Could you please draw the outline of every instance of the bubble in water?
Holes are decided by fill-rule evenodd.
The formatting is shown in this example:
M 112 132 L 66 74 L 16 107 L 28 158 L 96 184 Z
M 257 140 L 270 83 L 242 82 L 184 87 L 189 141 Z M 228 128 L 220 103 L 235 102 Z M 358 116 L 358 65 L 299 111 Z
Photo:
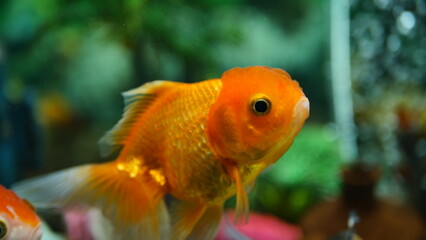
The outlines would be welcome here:
M 415 17 L 413 13 L 409 11 L 403 11 L 399 16 L 397 20 L 397 27 L 399 31 L 403 34 L 408 34 L 414 27 L 416 23 L 416 21 Z

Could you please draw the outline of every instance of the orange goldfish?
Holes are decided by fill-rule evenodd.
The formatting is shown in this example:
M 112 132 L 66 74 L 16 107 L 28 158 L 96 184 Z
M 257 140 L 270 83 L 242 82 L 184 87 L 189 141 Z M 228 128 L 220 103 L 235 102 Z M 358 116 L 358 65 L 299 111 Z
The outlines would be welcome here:
M 41 221 L 35 213 L 31 205 L 27 202 L 18 197 L 13 191 L 7 189 L 0 185 L 0 240 L 37 240 L 41 238 L 42 231 L 41 228 Z
M 276 161 L 287 151 L 309 114 L 309 103 L 298 83 L 292 80 L 288 73 L 280 69 L 258 66 L 243 68 L 235 68 L 225 72 L 220 79 L 213 79 L 191 84 L 166 81 L 155 81 L 124 93 L 125 105 L 123 117 L 100 141 L 101 150 L 105 155 L 119 150 L 117 159 L 109 163 L 85 165 L 65 170 L 19 184 L 14 189 L 39 207 L 63 207 L 83 203 L 99 208 L 114 228 L 114 239 L 214 239 L 221 218 L 224 201 L 236 193 L 237 197 L 236 213 L 240 219 L 248 215 L 248 202 L 245 186 L 253 183 L 262 170 Z M 163 198 L 168 193 L 176 199 L 168 212 Z

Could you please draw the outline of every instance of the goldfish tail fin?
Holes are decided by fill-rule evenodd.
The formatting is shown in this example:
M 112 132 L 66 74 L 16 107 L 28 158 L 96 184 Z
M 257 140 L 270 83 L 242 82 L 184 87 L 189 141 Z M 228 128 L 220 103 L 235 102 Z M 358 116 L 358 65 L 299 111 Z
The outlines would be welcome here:
M 83 204 L 98 208 L 113 227 L 114 229 L 114 239 L 137 239 L 141 236 L 146 236 L 146 239 L 167 239 L 169 230 L 169 217 L 164 203 L 162 199 L 165 194 L 165 192 L 158 183 L 153 180 L 149 175 L 141 174 L 134 176 L 117 168 L 117 163 L 113 162 L 111 163 L 87 165 L 65 170 L 31 180 L 32 179 L 16 184 L 13 188 L 20 196 L 27 199 L 37 207 L 46 208 L 66 208 L 74 205 Z
M 117 150 L 123 145 L 124 145 L 133 127 L 137 120 L 158 97 L 171 89 L 175 89 L 176 86 L 184 84 L 175 82 L 158 80 L 144 84 L 139 87 L 122 93 L 125 106 L 123 115 L 119 122 L 100 139 L 98 143 L 99 144 L 102 156 L 107 156 Z
M 218 229 L 222 214 L 223 203 L 219 204 L 211 205 L 181 201 L 176 203 L 172 207 L 172 235 L 174 240 L 194 239 L 214 239 Z
M 38 209 L 42 209 L 61 208 L 65 206 L 73 192 L 75 192 L 78 186 L 82 185 L 85 178 L 89 171 L 91 165 L 86 165 L 78 167 L 72 168 L 59 171 L 46 175 L 24 180 L 12 185 L 12 189 L 20 196 L 26 199 Z

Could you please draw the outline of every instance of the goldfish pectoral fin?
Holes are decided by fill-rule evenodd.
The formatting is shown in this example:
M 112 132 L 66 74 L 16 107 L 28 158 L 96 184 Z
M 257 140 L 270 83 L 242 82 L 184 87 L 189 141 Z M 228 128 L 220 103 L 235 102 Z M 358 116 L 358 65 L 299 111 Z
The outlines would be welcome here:
M 238 222 L 242 222 L 246 223 L 248 222 L 249 214 L 249 203 L 247 194 L 245 191 L 244 187 L 239 184 L 240 185 L 239 187 L 237 183 L 236 189 L 237 187 L 236 195 L 237 199 L 236 212 L 235 221 Z
M 238 222 L 242 222 L 246 223 L 248 222 L 249 212 L 249 204 L 248 197 L 243 185 L 240 174 L 237 167 L 235 165 L 229 164 L 224 164 L 225 168 L 229 176 L 235 181 L 236 189 L 236 196 L 237 200 L 236 209 L 235 221 Z
M 180 83 L 168 81 L 154 81 L 145 84 L 137 88 L 122 93 L 124 100 L 125 106 L 123 115 L 119 122 L 100 139 L 98 143 L 100 147 L 101 153 L 103 156 L 107 156 L 124 145 L 129 135 L 135 124 L 137 119 L 158 97 L 171 89 L 173 89 L 177 86 L 185 83 Z
M 186 239 L 192 231 L 194 227 L 203 215 L 207 208 L 205 204 L 189 202 L 181 201 L 176 201 L 172 203 L 171 212 L 171 216 L 172 226 L 171 235 L 173 240 L 182 240 Z
M 80 204 L 86 204 L 90 206 L 98 208 L 113 227 L 114 239 L 137 239 L 141 236 L 146 236 L 146 239 L 168 239 L 164 237 L 169 232 L 169 217 L 165 205 L 162 200 L 165 193 L 158 185 L 142 175 L 132 177 L 117 168 L 117 163 L 111 163 L 87 165 L 73 168 L 55 173 L 32 180 L 28 180 L 16 185 L 14 189 L 20 194 L 31 202 L 37 207 L 46 208 L 51 207 L 60 208 L 64 208 Z
M 224 237 L 225 235 L 227 239 L 238 240 L 250 240 L 250 238 L 248 238 L 241 233 L 231 221 L 229 214 L 225 214 L 223 218 L 223 225 L 220 226 L 221 230 L 221 233 Z
M 247 185 L 245 188 L 245 190 L 247 194 L 251 193 L 256 185 L 256 181 L 254 180 L 248 184 Z
M 196 225 L 195 226 L 192 231 L 188 237 L 189 240 L 196 240 L 200 239 L 213 240 L 216 235 L 218 230 L 222 215 L 223 211 L 223 203 L 220 204 L 210 205 L 206 208 L 206 209 L 203 215 Z

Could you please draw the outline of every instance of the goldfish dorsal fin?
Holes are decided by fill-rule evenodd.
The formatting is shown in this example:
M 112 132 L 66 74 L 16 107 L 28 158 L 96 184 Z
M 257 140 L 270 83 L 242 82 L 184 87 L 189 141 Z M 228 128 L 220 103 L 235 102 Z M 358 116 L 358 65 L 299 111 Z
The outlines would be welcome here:
M 168 81 L 157 80 L 152 82 L 147 83 L 139 87 L 122 93 L 125 105 L 123 116 L 115 126 L 110 130 L 98 141 L 102 156 L 107 156 L 124 145 L 138 119 L 157 98 L 174 87 L 184 83 L 180 83 Z

